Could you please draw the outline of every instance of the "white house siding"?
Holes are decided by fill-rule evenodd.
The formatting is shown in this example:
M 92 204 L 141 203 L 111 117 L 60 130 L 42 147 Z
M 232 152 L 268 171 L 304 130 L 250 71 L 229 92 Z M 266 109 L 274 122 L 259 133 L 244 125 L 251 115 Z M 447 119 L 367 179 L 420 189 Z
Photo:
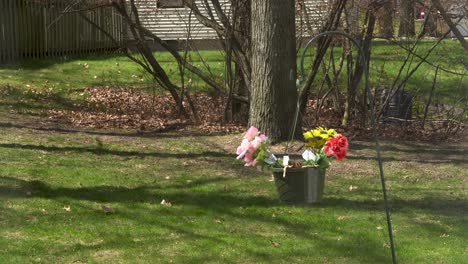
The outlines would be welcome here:
M 201 24 L 191 12 L 188 8 L 157 8 L 157 0 L 136 0 L 141 21 L 144 26 L 163 40 L 183 40 L 187 38 L 189 25 L 190 22 L 190 38 L 196 40 L 217 39 L 215 31 Z M 322 23 L 326 8 L 326 0 L 304 0 L 309 18 L 311 22 L 313 31 Z M 303 14 L 299 9 L 299 5 L 297 5 L 298 12 L 296 16 L 298 35 L 306 36 L 310 36 L 310 27 L 307 26 Z M 230 7 L 229 0 L 219 0 L 226 14 L 230 14 Z M 206 10 L 202 0 L 195 0 L 198 5 L 201 12 L 206 15 Z
M 458 22 L 457 28 L 460 32 L 462 36 L 467 37 L 468 37 L 468 22 L 466 10 L 463 5 L 467 3 L 458 3 L 453 5 L 449 11 L 450 16 L 451 15 L 455 17 L 452 20 L 454 23 Z M 456 35 L 452 32 L 451 31 L 451 36 L 453 39 Z M 459 22 L 458 21 L 461 16 L 463 19 L 462 18 Z
M 304 0 L 305 6 L 305 10 L 302 10 L 297 0 L 296 1 L 296 36 L 309 37 L 319 33 L 319 31 L 322 26 L 326 21 L 327 17 L 328 5 L 328 0 Z

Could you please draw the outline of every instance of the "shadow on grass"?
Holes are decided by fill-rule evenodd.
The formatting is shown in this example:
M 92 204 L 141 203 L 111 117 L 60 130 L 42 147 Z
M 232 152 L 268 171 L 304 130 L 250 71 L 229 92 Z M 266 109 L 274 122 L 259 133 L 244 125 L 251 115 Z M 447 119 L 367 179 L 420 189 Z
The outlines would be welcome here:
M 427 195 L 421 198 L 411 199 L 390 199 L 389 202 L 390 209 L 393 213 L 398 214 L 398 212 L 403 211 L 422 210 L 432 214 L 451 216 L 461 216 L 464 212 L 468 211 L 468 199 L 455 199 L 448 197 L 442 197 L 434 195 Z M 347 208 L 351 210 L 384 211 L 383 200 L 353 200 L 334 198 L 325 198 L 323 203 L 318 206 L 323 208 L 334 207 L 340 207 Z
M 129 157 L 133 156 L 142 158 L 147 157 L 170 158 L 178 158 L 193 159 L 203 157 L 233 157 L 233 155 L 223 152 L 219 152 L 207 151 L 196 153 L 169 153 L 149 152 L 131 151 L 113 150 L 104 148 L 94 147 L 68 147 L 46 146 L 41 145 L 19 144 L 14 143 L 10 144 L 0 144 L 0 148 L 24 149 L 29 150 L 35 150 L 51 152 L 73 152 L 82 153 L 86 152 L 91 153 L 97 155 L 114 155 L 122 157 Z
M 160 185 L 142 186 L 131 188 L 116 186 L 105 186 L 74 188 L 52 187 L 41 181 L 27 181 L 5 176 L 0 176 L 0 181 L 7 185 L 0 185 L 0 197 L 17 198 L 70 199 L 78 201 L 92 201 L 100 203 L 128 203 L 132 206 L 120 210 L 112 217 L 125 218 L 147 226 L 155 226 L 189 237 L 194 241 L 207 240 L 222 245 L 232 247 L 249 256 L 262 261 L 273 261 L 280 257 L 286 259 L 292 255 L 298 259 L 308 257 L 310 253 L 304 245 L 285 251 L 277 250 L 272 255 L 268 248 L 250 247 L 243 244 L 233 244 L 224 239 L 220 238 L 218 233 L 213 233 L 205 224 L 199 227 L 180 223 L 185 218 L 197 217 L 200 212 L 215 216 L 219 215 L 243 221 L 259 222 L 285 229 L 287 233 L 304 241 L 310 241 L 310 247 L 324 248 L 333 253 L 328 255 L 338 255 L 346 258 L 357 259 L 370 263 L 382 263 L 389 259 L 388 252 L 381 247 L 382 242 L 375 238 L 366 236 L 365 232 L 356 233 L 355 230 L 343 230 L 337 231 L 334 225 L 318 225 L 310 224 L 318 221 L 316 216 L 311 215 L 310 221 L 299 221 L 285 217 L 272 218 L 269 212 L 265 213 L 265 209 L 272 208 L 290 207 L 279 202 L 276 197 L 248 195 L 233 192 L 209 191 L 197 192 L 189 188 L 191 187 L 223 182 L 227 178 L 208 178 L 195 180 L 190 186 L 169 185 L 164 187 Z M 128 238 L 123 239 L 114 233 L 108 240 L 109 245 L 99 244 L 99 248 L 117 248 L 126 247 Z M 142 203 L 151 203 L 158 204 L 162 198 L 172 202 L 174 206 L 169 209 L 149 209 Z M 200 256 L 189 255 L 180 257 L 184 260 L 202 261 L 207 254 Z M 89 217 L 91 221 L 96 221 L 96 210 L 86 210 L 85 215 L 81 214 L 83 218 Z M 331 233 L 345 237 L 347 241 L 337 242 L 335 236 L 323 236 L 318 234 Z M 97 247 L 77 245 L 77 250 L 86 250 L 95 251 Z M 154 217 L 162 214 L 182 219 L 178 221 L 167 221 L 167 217 Z M 243 238 L 248 240 L 261 239 L 268 239 L 258 234 L 251 234 L 253 238 Z M 347 207 L 336 200 L 335 205 L 328 206 Z M 243 212 L 238 208 L 253 208 L 247 212 Z M 71 206 L 79 207 L 79 203 Z
M 437 154 L 441 154 L 446 155 L 468 154 L 468 150 L 461 145 L 452 145 L 444 143 L 439 144 L 435 144 L 431 143 L 430 145 L 423 143 L 418 143 L 403 141 L 399 141 L 398 145 L 390 143 L 381 143 L 381 150 L 385 152 L 386 151 L 404 152 L 412 154 L 429 153 L 437 152 Z M 368 144 L 357 143 L 355 142 L 350 144 L 350 150 L 364 150 L 366 149 L 370 150 L 374 150 L 374 146 L 372 143 Z
M 195 228 L 194 226 L 168 221 L 164 218 L 154 217 L 161 214 L 177 217 L 196 217 L 197 213 L 202 212 L 213 215 L 223 215 L 238 219 L 244 219 L 276 225 L 286 230 L 290 234 L 303 240 L 313 240 L 322 248 L 326 248 L 335 255 L 353 259 L 358 259 L 367 263 L 383 263 L 389 261 L 389 252 L 381 246 L 383 241 L 366 236 L 366 232 L 358 232 L 341 229 L 338 233 L 332 225 L 317 225 L 286 218 L 273 218 L 264 209 L 273 208 L 290 207 L 279 202 L 275 196 L 269 195 L 240 194 L 236 192 L 213 190 L 202 191 L 193 188 L 213 184 L 221 185 L 230 178 L 216 177 L 208 177 L 194 180 L 191 184 L 178 183 L 164 184 L 156 183 L 132 188 L 120 186 L 103 186 L 70 188 L 66 187 L 53 187 L 42 181 L 28 181 L 6 176 L 0 176 L 0 198 L 39 198 L 55 200 L 68 199 L 78 201 L 90 201 L 100 203 L 122 203 L 127 205 L 129 209 L 119 210 L 115 216 L 125 218 L 149 226 L 153 225 L 182 234 L 196 240 L 208 240 L 218 244 L 233 247 L 248 255 L 264 261 L 272 260 L 272 255 L 265 250 L 241 245 L 232 245 L 208 230 Z M 392 213 L 397 214 L 405 212 L 421 211 L 427 214 L 460 217 L 468 210 L 468 199 L 453 200 L 448 197 L 430 196 L 413 199 L 394 199 L 390 201 Z M 326 208 L 349 211 L 383 212 L 383 201 L 365 200 L 353 200 L 342 198 L 325 198 L 321 205 L 316 206 L 317 209 Z M 155 212 L 146 208 L 143 203 L 159 204 L 162 198 L 174 203 L 174 208 Z M 126 247 L 125 239 L 111 236 L 108 240 L 109 245 L 99 244 L 100 248 L 113 248 Z M 286 252 L 276 252 L 273 256 L 287 258 L 290 253 L 299 258 L 308 256 L 306 249 L 293 249 Z M 351 241 L 337 242 L 335 238 L 313 235 L 325 231 L 335 233 Z M 438 225 L 434 226 L 428 225 L 427 229 L 438 234 L 447 232 Z M 204 259 L 205 253 L 200 256 L 182 255 L 182 259 L 195 261 Z M 77 245 L 77 250 L 97 250 L 92 246 Z M 259 210 L 249 210 L 247 214 L 239 211 L 240 207 L 245 208 L 259 208 Z M 89 209 L 89 214 L 97 213 Z
M 399 143 L 406 147 L 385 144 L 381 147 L 382 155 L 382 161 L 387 162 L 397 161 L 412 162 L 435 164 L 442 164 L 447 163 L 459 165 L 462 164 L 468 164 L 468 150 L 462 146 L 442 145 L 438 145 L 416 144 L 408 142 Z M 350 153 L 353 150 L 369 150 L 369 154 L 365 154 L 351 155 L 347 156 L 347 159 L 352 160 L 376 160 L 373 147 L 372 145 L 368 145 L 356 143 L 353 143 L 350 148 Z M 385 152 L 398 152 L 391 157 Z
M 56 126 L 52 127 L 50 123 L 38 124 L 17 124 L 10 122 L 0 122 L 0 127 L 7 128 L 28 129 L 40 131 L 53 132 L 76 134 L 79 133 L 98 136 L 111 136 L 128 137 L 151 138 L 178 138 L 190 136 L 195 137 L 207 136 L 207 134 L 203 132 L 190 131 L 184 132 L 185 131 L 174 133 L 169 133 L 173 128 L 162 129 L 155 131 L 128 131 L 128 130 L 120 132 L 104 130 L 96 130 L 69 128 L 60 127 Z M 227 133 L 210 133 L 209 136 L 223 135 Z
M 0 66 L 0 69 L 14 69 L 12 70 L 24 69 L 37 70 L 50 67 L 56 64 L 62 63 L 59 58 L 54 60 L 52 59 L 30 59 L 32 60 L 28 60 L 20 62 L 10 63 L 4 64 Z
M 235 251 L 237 256 L 247 256 L 255 259 L 255 263 L 277 263 L 279 259 L 301 263 L 304 258 L 330 256 L 338 256 L 354 260 L 359 260 L 363 263 L 387 263 L 390 259 L 390 252 L 382 247 L 382 241 L 371 236 L 365 232 L 356 232 L 350 229 L 337 232 L 333 225 L 300 224 L 292 220 L 273 218 L 257 212 L 250 212 L 246 214 L 235 213 L 227 207 L 222 213 L 234 218 L 256 222 L 261 222 L 273 225 L 280 229 L 284 228 L 292 244 L 285 250 L 280 247 L 276 249 L 269 247 L 256 246 L 252 247 L 247 244 L 252 241 L 260 239 L 262 244 L 269 244 L 268 239 L 269 235 L 260 235 L 256 232 L 246 233 L 242 239 L 248 243 L 233 243 L 223 239 L 232 235 L 233 230 L 229 231 L 226 226 L 226 232 L 222 237 L 207 230 L 206 226 L 192 227 L 177 223 L 162 220 L 149 214 L 139 215 L 138 222 L 148 225 L 156 225 L 188 237 L 193 241 L 207 240 L 211 241 Z M 181 262 L 196 263 L 220 257 L 216 252 L 204 253 L 197 256 L 181 252 L 177 255 Z M 348 241 L 337 242 L 336 236 L 320 235 L 329 232 L 345 237 Z M 131 213 L 123 213 L 122 217 L 134 220 L 135 214 Z M 316 252 L 310 251 L 318 248 L 328 252 Z M 232 262 L 232 258 L 227 258 L 226 263 Z M 280 244 L 285 243 L 278 238 Z M 200 251 L 206 250 L 201 246 Z M 177 217 L 177 213 L 171 213 Z
M 353 230 L 343 230 L 339 232 L 340 237 L 344 237 L 346 241 L 337 241 L 335 236 L 325 235 L 319 235 L 319 233 L 331 232 L 336 228 L 331 225 L 322 226 L 298 224 L 292 221 L 274 219 L 255 212 L 243 215 L 235 214 L 229 215 L 244 220 L 261 221 L 273 224 L 279 228 L 284 228 L 289 241 L 285 242 L 278 237 L 279 247 L 275 248 L 270 245 L 269 235 L 262 235 L 255 232 L 250 233 L 243 231 L 238 232 L 228 230 L 229 226 L 222 227 L 225 223 L 215 224 L 219 227 L 212 226 L 214 230 L 224 229 L 223 233 L 215 232 L 205 225 L 196 225 L 185 224 L 184 218 L 197 217 L 189 212 L 183 216 L 173 208 L 162 212 L 166 215 L 179 218 L 179 221 L 169 221 L 164 217 L 155 216 L 153 211 L 145 209 L 143 214 L 138 209 L 129 211 L 124 210 L 118 212 L 115 217 L 131 220 L 142 226 L 157 226 L 159 230 L 167 230 L 171 235 L 175 234 L 179 237 L 184 237 L 185 241 L 179 244 L 178 248 L 172 249 L 173 255 L 169 257 L 158 252 L 156 256 L 160 261 L 169 258 L 176 263 L 200 263 L 211 262 L 215 259 L 221 263 L 278 263 L 278 260 L 287 260 L 292 263 L 300 263 L 305 259 L 309 259 L 330 256 L 336 256 L 364 263 L 387 263 L 391 257 L 388 250 L 382 247 L 382 241 L 364 232 L 357 233 Z M 175 244 L 172 236 L 157 235 L 152 237 L 151 230 L 147 233 L 142 242 L 136 243 L 132 240 L 133 234 L 114 232 L 106 232 L 105 242 L 94 245 L 79 243 L 64 248 L 65 252 L 87 252 L 94 253 L 105 249 L 114 250 L 140 251 L 142 247 L 158 245 L 160 249 Z M 185 250 L 184 246 L 196 251 L 195 253 Z M 233 243 L 233 241 L 240 240 L 246 243 Z M 284 243 L 289 243 L 286 248 L 282 248 Z M 141 239 L 141 235 L 136 235 L 135 238 Z M 251 247 L 252 242 L 259 244 Z M 213 248 L 207 249 L 213 245 L 217 245 Z M 229 256 L 229 250 L 233 256 Z
M 149 202 L 159 203 L 162 198 L 181 205 L 188 205 L 224 211 L 245 206 L 265 207 L 287 205 L 280 202 L 277 198 L 257 195 L 241 195 L 236 192 L 216 190 L 206 191 L 193 190 L 190 188 L 216 183 L 226 182 L 229 178 L 222 177 L 210 177 L 197 179 L 188 184 L 174 183 L 167 185 L 154 184 L 131 188 L 119 186 L 101 186 L 72 188 L 62 187 L 54 188 L 41 181 L 28 181 L 6 176 L 0 176 L 0 196 L 13 198 L 28 197 L 38 197 L 52 199 L 59 197 L 100 202 L 137 203 Z M 389 201 L 393 212 L 409 210 L 422 210 L 432 214 L 449 215 L 459 215 L 468 210 L 468 199 L 444 197 L 434 194 L 429 194 L 421 198 L 405 199 L 396 198 Z M 341 198 L 329 198 L 325 197 L 322 203 L 313 206 L 319 208 L 340 208 L 364 211 L 383 211 L 383 202 L 379 200 L 353 200 Z M 307 205 L 294 205 L 298 207 L 311 207 Z
M 2 96 L 2 101 L 0 105 L 14 109 L 19 110 L 46 110 L 51 109 L 72 110 L 76 110 L 78 104 L 82 101 L 78 100 L 73 100 L 67 97 L 68 95 L 64 94 L 60 91 L 46 94 L 37 94 L 31 91 L 25 90 L 20 89 L 15 87 L 7 86 L 8 90 L 7 94 Z M 77 92 L 82 91 L 85 89 L 70 89 L 69 92 Z
M 48 68 L 54 65 L 60 64 L 71 63 L 75 61 L 84 61 L 82 60 L 91 61 L 97 61 L 117 59 L 122 58 L 126 58 L 125 55 L 120 54 L 115 52 L 103 52 L 104 53 L 96 54 L 92 53 L 80 55 L 65 55 L 53 58 L 30 59 L 26 59 L 20 62 L 11 63 L 5 64 L 0 66 L 0 69 L 16 69 L 39 70 L 44 68 Z
M 447 164 L 445 163 L 459 165 L 463 164 L 467 164 L 467 160 L 461 159 L 448 158 L 432 159 L 426 159 L 423 157 L 418 158 L 396 157 L 395 158 L 391 157 L 382 157 L 382 161 L 385 162 L 391 162 L 395 161 L 404 162 L 413 162 L 431 164 Z M 362 156 L 347 156 L 346 159 L 353 160 L 373 161 L 377 158 L 364 156 L 360 155 Z

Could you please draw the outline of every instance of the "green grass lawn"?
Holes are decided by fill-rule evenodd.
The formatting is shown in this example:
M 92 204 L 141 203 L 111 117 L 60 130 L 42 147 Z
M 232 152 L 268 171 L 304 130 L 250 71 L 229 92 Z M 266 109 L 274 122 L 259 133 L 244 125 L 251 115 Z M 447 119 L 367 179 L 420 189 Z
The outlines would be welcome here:
M 327 174 L 324 202 L 316 206 L 289 205 L 279 202 L 270 175 L 242 166 L 242 162 L 235 160 L 235 148 L 243 135 L 210 136 L 196 131 L 165 133 L 141 133 L 123 130 L 79 130 L 44 118 L 42 110 L 73 107 L 81 100 L 84 87 L 103 85 L 142 87 L 152 86 L 152 82 L 124 57 L 115 55 L 74 59 L 31 61 L 0 68 L 0 263 L 313 263 L 391 263 L 391 258 L 377 166 L 371 142 L 351 141 L 349 156 L 344 162 L 334 162 Z M 434 145 L 409 142 L 384 142 L 383 156 L 393 222 L 397 257 L 400 263 L 464 263 L 468 257 L 468 241 L 467 143 Z M 445 41 L 445 48 L 434 55 L 444 67 L 459 71 L 460 49 L 455 42 Z M 459 79 L 448 76 L 446 81 L 440 83 L 437 92 L 448 100 L 458 100 L 465 91 L 453 85 Z M 376 64 L 398 65 L 391 47 L 382 42 L 375 48 Z M 205 53 L 215 76 L 221 76 L 224 68 L 221 55 L 214 51 Z M 415 78 L 414 89 L 424 87 L 421 82 L 430 83 L 432 69 L 428 67 Z M 175 76 L 176 66 L 165 53 L 161 53 L 164 65 Z M 114 213 L 106 213 L 101 207 L 111 208 Z M 422 43 L 421 50 L 431 44 Z
M 41 89 L 45 86 L 49 88 L 52 87 L 57 91 L 67 92 L 72 89 L 77 89 L 97 85 L 105 85 L 123 87 L 150 87 L 155 85 L 150 76 L 141 67 L 134 63 L 125 56 L 120 54 L 110 54 L 108 55 L 90 55 L 77 58 L 71 57 L 67 57 L 59 59 L 44 59 L 30 60 L 14 64 L 0 66 L 0 77 L 1 75 L 0 85 L 4 85 L 8 84 L 17 87 L 25 88 L 23 87 Z M 202 51 L 203 60 L 207 63 L 209 70 L 204 67 L 201 59 L 196 53 L 190 54 L 192 63 L 206 72 L 212 71 L 215 79 L 221 80 L 224 69 L 224 58 L 220 51 Z M 171 79 L 176 83 L 180 83 L 179 71 L 177 64 L 168 52 L 156 52 L 155 56 L 167 72 Z M 194 77 L 188 72 L 186 77 L 187 79 Z M 197 81 L 196 85 L 202 86 L 201 81 Z M 205 87 L 197 87 L 201 90 Z M 137 58 L 140 56 L 134 54 Z
M 29 89 L 44 90 L 50 89 L 60 97 L 69 97 L 80 93 L 84 87 L 89 87 L 95 85 L 105 85 L 121 87 L 140 87 L 149 90 L 155 86 L 150 76 L 123 55 L 97 55 L 80 58 L 73 58 L 34 60 L 0 67 L 0 87 L 8 84 L 18 88 L 22 91 Z M 406 52 L 397 46 L 385 41 L 374 41 L 371 58 L 370 75 L 372 87 L 390 87 L 397 75 L 403 60 L 406 56 Z M 458 42 L 451 40 L 444 40 L 434 51 L 427 60 L 445 69 L 464 74 L 463 62 L 468 62 L 468 56 Z M 461 95 L 466 98 L 468 89 L 468 78 L 440 71 L 434 97 L 435 101 L 445 103 L 459 102 Z M 193 63 L 215 79 L 223 86 L 223 79 L 225 75 L 225 67 L 223 54 L 219 51 L 201 51 L 201 60 L 198 53 L 190 53 L 190 57 Z M 423 98 L 429 97 L 436 68 L 424 63 L 408 82 L 404 88 Z M 176 83 L 180 83 L 177 65 L 168 52 L 159 52 L 155 55 L 166 70 L 171 79 Z M 189 89 L 196 91 L 207 91 L 206 86 L 194 74 L 186 73 L 186 80 L 192 79 Z M 423 56 L 434 43 L 433 39 L 420 42 L 417 49 L 417 53 Z M 418 63 L 420 59 L 414 58 L 403 71 L 403 76 Z M 338 60 L 340 51 L 336 49 L 336 55 Z M 346 74 L 339 76 L 345 81 Z M 311 59 L 306 59 L 306 67 Z M 412 44 L 403 42 L 402 46 Z M 341 88 L 345 89 L 344 83 Z
M 0 123 L 0 263 L 7 263 L 125 263 L 129 262 L 190 263 L 387 263 L 391 261 L 378 174 L 371 143 L 352 142 L 349 158 L 343 162 L 335 162 L 327 173 L 325 198 L 322 204 L 314 207 L 283 204 L 279 202 L 269 175 L 241 165 L 233 153 L 241 135 L 209 136 L 193 133 L 139 134 L 117 131 L 65 131 L 4 119 Z M 398 260 L 402 263 L 461 263 L 467 260 L 468 218 L 466 146 L 454 145 L 433 145 L 386 142 L 384 146 L 384 165 L 387 176 Z M 116 212 L 108 215 L 101 209 L 102 204 L 111 208 Z M 173 206 L 160 205 L 163 199 Z M 351 185 L 358 188 L 349 191 Z

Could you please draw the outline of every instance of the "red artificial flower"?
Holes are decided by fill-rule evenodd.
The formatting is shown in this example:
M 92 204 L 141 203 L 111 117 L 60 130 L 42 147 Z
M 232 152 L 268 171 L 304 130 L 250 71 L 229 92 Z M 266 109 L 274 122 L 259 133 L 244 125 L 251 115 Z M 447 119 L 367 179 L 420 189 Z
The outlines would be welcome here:
M 346 137 L 340 134 L 339 133 L 336 137 L 332 138 L 331 138 L 326 142 L 324 147 L 323 149 L 324 153 L 328 156 L 332 156 L 331 155 L 335 156 L 336 160 L 343 160 L 345 157 L 347 153 L 348 143 L 348 141 Z
M 334 155 L 337 161 L 338 160 L 343 160 L 345 157 L 347 153 L 346 149 L 342 149 L 338 148 L 337 150 L 336 148 Z
M 337 145 L 342 149 L 343 149 L 347 150 L 348 146 L 348 141 L 346 137 L 340 134 L 338 134 L 335 138 L 337 142 Z

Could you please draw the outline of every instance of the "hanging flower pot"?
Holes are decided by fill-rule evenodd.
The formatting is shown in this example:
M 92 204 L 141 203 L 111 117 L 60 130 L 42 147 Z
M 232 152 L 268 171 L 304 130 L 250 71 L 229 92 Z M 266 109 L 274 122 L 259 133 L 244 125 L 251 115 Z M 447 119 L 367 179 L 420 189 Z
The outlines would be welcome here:
M 291 203 L 305 203 L 312 204 L 321 202 L 323 195 L 325 183 L 325 170 L 323 170 L 318 167 L 304 167 L 300 168 L 286 168 L 286 172 L 284 169 L 275 168 L 272 170 L 275 183 L 279 198 L 282 202 Z
M 325 183 L 325 171 L 330 165 L 330 159 L 343 160 L 347 153 L 348 142 L 346 137 L 338 133 L 333 129 L 326 129 L 319 127 L 304 133 L 306 150 L 302 155 L 303 160 L 299 162 L 296 161 L 290 162 L 288 154 L 279 159 L 268 150 L 268 137 L 260 133 L 257 128 L 251 127 L 247 132 L 244 137 L 241 144 L 237 149 L 238 159 L 244 160 L 246 166 L 255 166 L 261 170 L 271 170 L 273 174 L 277 190 L 281 201 L 291 203 L 319 203 L 322 199 Z

